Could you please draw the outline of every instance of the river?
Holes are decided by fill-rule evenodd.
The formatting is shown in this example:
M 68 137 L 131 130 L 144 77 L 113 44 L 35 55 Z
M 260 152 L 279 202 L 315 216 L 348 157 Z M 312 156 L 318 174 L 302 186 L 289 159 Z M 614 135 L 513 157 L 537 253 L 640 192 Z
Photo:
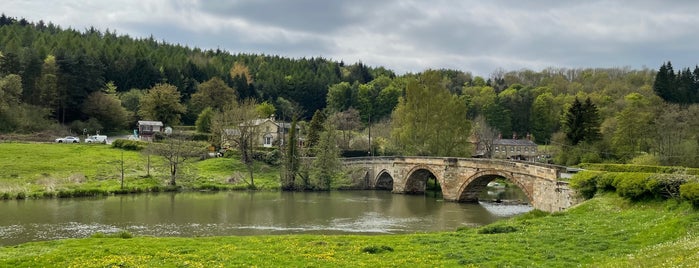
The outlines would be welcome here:
M 107 234 L 126 231 L 138 236 L 179 236 L 188 237 L 226 235 L 264 235 L 309 233 L 314 234 L 391 234 L 440 231 L 452 231 L 462 226 L 480 226 L 532 210 L 531 206 L 485 202 L 470 204 L 443 201 L 439 196 L 392 194 L 386 191 L 334 191 L 332 192 L 193 192 L 123 195 L 92 198 L 21 200 L 8 200 L 0 202 L 0 247 L 34 241 L 87 237 L 98 232 Z

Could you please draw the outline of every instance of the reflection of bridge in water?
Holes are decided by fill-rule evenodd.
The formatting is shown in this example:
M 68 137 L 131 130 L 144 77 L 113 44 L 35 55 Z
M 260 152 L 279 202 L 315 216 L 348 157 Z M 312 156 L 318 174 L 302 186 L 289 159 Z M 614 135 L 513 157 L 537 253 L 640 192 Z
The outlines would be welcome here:
M 476 202 L 480 192 L 484 190 L 489 182 L 497 178 L 505 178 L 519 187 L 526 195 L 534 208 L 550 212 L 558 211 L 568 208 L 576 203 L 574 192 L 568 187 L 568 183 L 558 179 L 568 174 L 566 167 L 550 165 L 532 162 L 518 162 L 490 159 L 457 158 L 439 157 L 367 157 L 363 158 L 346 158 L 342 159 L 345 166 L 355 174 L 361 174 L 370 188 L 390 190 L 394 193 L 411 194 L 424 192 L 428 178 L 435 178 L 441 187 L 442 193 L 445 200 L 461 202 Z

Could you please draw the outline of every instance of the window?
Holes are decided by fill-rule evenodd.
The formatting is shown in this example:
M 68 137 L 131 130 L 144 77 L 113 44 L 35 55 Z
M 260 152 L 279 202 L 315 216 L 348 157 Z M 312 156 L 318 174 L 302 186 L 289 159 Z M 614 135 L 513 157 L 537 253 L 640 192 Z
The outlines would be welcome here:
M 510 151 L 513 152 L 514 152 L 514 146 L 512 146 L 511 148 L 510 146 Z
M 499 152 L 499 147 L 497 146 L 495 146 L 495 151 L 498 152 Z
M 272 136 L 270 135 L 265 135 L 264 138 L 264 146 L 267 147 L 271 147 L 272 145 Z

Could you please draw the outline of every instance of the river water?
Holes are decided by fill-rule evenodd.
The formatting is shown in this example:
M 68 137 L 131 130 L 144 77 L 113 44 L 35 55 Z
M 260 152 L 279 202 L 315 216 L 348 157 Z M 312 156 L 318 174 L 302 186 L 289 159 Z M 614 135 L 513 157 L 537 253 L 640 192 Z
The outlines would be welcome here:
M 228 235 L 253 235 L 310 233 L 315 234 L 391 234 L 442 231 L 452 231 L 461 226 L 479 226 L 532 210 L 531 206 L 483 202 L 476 204 L 446 202 L 437 196 L 392 194 L 386 191 L 335 191 L 331 192 L 215 192 L 211 193 L 191 192 L 125 195 L 90 198 L 24 200 L 10 200 L 0 202 L 0 247 L 34 241 L 87 237 L 98 232 L 107 234 L 126 231 L 138 236 L 181 236 L 186 237 Z

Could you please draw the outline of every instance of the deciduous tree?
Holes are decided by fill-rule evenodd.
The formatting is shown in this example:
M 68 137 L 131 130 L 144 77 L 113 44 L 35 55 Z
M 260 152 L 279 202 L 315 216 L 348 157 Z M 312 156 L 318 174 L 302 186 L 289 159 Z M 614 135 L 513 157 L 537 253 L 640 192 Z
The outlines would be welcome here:
M 176 186 L 177 176 L 181 174 L 182 167 L 187 164 L 187 161 L 200 156 L 205 153 L 205 149 L 197 143 L 176 138 L 167 138 L 161 142 L 150 143 L 146 149 L 149 154 L 153 154 L 161 156 L 166 160 L 169 172 L 168 186 Z
M 229 106 L 224 109 L 214 117 L 213 125 L 214 131 L 213 136 L 220 135 L 223 143 L 228 143 L 239 151 L 241 156 L 241 162 L 245 164 L 248 170 L 251 179 L 248 183 L 250 188 L 255 188 L 254 180 L 253 159 L 253 149 L 257 140 L 259 131 L 258 126 L 255 121 L 259 118 L 259 114 L 256 109 L 258 103 L 253 99 L 247 99 Z
M 185 106 L 180 101 L 180 94 L 175 86 L 168 84 L 157 84 L 146 93 L 141 100 L 139 110 L 139 114 L 143 119 L 150 120 L 158 120 L 167 125 L 175 125 L 179 123 L 181 116 L 186 110 Z
M 411 155 L 458 156 L 466 156 L 471 155 L 468 140 L 471 126 L 467 116 L 467 102 L 464 97 L 451 94 L 445 86 L 439 73 L 434 71 L 426 71 L 417 79 L 412 79 L 407 83 L 405 97 L 401 98 L 393 114 L 392 129 L 392 137 L 404 154 Z

